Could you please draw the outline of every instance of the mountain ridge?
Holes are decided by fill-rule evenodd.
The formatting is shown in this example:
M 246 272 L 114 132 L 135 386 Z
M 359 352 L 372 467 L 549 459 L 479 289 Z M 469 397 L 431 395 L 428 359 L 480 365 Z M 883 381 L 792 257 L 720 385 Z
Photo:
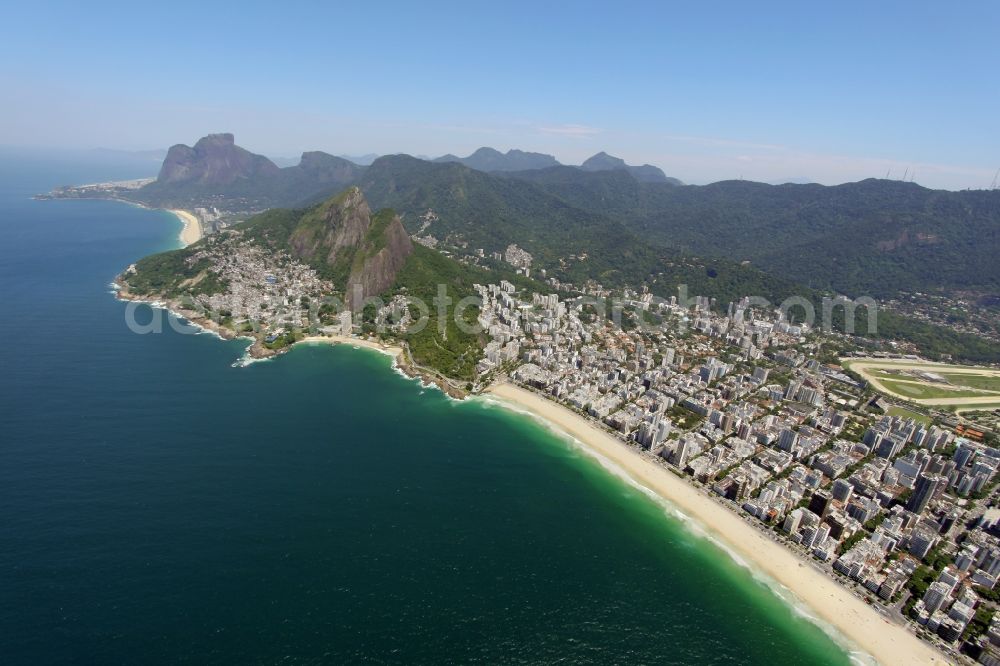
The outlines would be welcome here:
M 675 178 L 668 178 L 662 170 L 652 165 L 648 164 L 637 166 L 630 166 L 623 159 L 612 156 L 602 150 L 584 161 L 579 168 L 584 171 L 594 172 L 601 171 L 615 171 L 622 170 L 627 172 L 640 182 L 655 182 L 681 185 L 681 181 Z
M 481 147 L 468 156 L 464 158 L 449 154 L 430 160 L 434 162 L 457 162 L 474 169 L 485 172 L 512 171 L 541 168 L 558 165 L 559 163 L 553 155 L 512 149 L 504 153 L 490 147 Z
M 403 215 L 403 225 L 413 234 L 420 225 L 416 218 L 432 208 L 441 217 L 427 232 L 442 241 L 450 240 L 497 252 L 514 242 L 538 257 L 537 265 L 561 271 L 571 280 L 590 278 L 614 283 L 616 274 L 644 278 L 642 269 L 634 269 L 637 240 L 664 256 L 694 256 L 717 262 L 748 262 L 766 273 L 808 286 L 856 296 L 893 297 L 901 291 L 969 289 L 1000 293 L 1000 269 L 992 257 L 1000 247 L 1000 192 L 930 190 L 915 184 L 873 179 L 835 186 L 786 184 L 778 186 L 742 181 L 724 181 L 702 186 L 674 185 L 635 178 L 621 159 L 600 152 L 579 167 L 557 165 L 540 169 L 486 173 L 452 161 L 430 162 L 407 156 L 383 156 L 365 168 L 325 153 L 305 152 L 297 166 L 282 168 L 235 145 L 231 133 L 206 136 L 193 147 L 175 147 L 161 169 L 163 178 L 123 197 L 160 207 L 189 207 L 229 200 L 245 211 L 313 205 L 354 184 L 378 207 L 395 206 Z M 588 253 L 589 262 L 560 268 L 558 259 Z M 481 153 L 495 156 L 504 154 L 486 148 Z
M 267 208 L 294 206 L 322 191 L 338 191 L 357 180 L 366 168 L 339 157 L 318 151 L 304 151 L 297 164 L 281 168 L 268 158 L 251 152 L 235 144 L 234 134 L 219 133 L 205 136 L 192 147 L 177 143 L 169 149 L 156 180 L 132 193 L 133 198 L 147 204 L 168 207 L 182 207 L 191 199 L 209 202 L 214 198 L 237 199 L 250 209 L 262 210 Z

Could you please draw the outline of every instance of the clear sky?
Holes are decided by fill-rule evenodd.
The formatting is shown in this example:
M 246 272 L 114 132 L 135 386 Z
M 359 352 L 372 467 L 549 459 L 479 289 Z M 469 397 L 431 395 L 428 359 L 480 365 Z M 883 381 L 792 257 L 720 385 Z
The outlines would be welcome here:
M 149 149 L 193 142 L 208 132 L 233 131 L 240 145 L 271 156 L 292 156 L 313 148 L 337 154 L 393 153 L 465 155 L 481 145 L 550 152 L 565 163 L 577 163 L 601 149 L 634 163 L 653 163 L 686 182 L 701 183 L 738 177 L 766 181 L 801 178 L 830 183 L 915 172 L 917 182 L 938 188 L 988 188 L 1000 163 L 1000 2 L 646 2 L 408 2 L 286 2 L 183 3 L 24 2 L 7 4 L 0 29 L 0 145 Z

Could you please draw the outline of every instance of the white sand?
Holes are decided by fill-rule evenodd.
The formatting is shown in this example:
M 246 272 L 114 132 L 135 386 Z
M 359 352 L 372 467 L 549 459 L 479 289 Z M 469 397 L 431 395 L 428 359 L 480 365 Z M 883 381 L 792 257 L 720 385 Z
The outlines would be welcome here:
M 346 344 L 375 350 L 390 355 L 395 358 L 400 356 L 403 352 L 402 348 L 360 338 L 349 337 L 341 335 L 328 335 L 324 336 L 313 336 L 305 337 L 296 344 L 303 343 Z
M 170 209 L 169 211 L 181 220 L 184 226 L 180 234 L 180 239 L 184 246 L 190 245 L 201 239 L 204 235 L 202 226 L 200 220 L 194 214 L 184 210 L 176 209 Z
M 889 620 L 815 566 L 782 544 L 773 540 L 701 490 L 650 460 L 566 408 L 524 389 L 505 383 L 490 387 L 489 392 L 501 401 L 536 415 L 579 441 L 588 452 L 617 468 L 634 481 L 671 503 L 754 568 L 783 586 L 821 621 L 883 665 L 949 664 L 941 653 L 905 628 Z

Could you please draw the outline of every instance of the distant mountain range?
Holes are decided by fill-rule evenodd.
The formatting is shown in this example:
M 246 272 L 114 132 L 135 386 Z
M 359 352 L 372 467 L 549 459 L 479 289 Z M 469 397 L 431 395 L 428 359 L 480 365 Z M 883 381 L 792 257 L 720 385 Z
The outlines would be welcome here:
M 604 152 L 600 152 L 586 160 L 580 167 L 584 171 L 594 172 L 623 170 L 627 172 L 640 182 L 648 182 L 652 183 L 661 182 L 676 185 L 683 185 L 681 181 L 675 178 L 669 178 L 657 167 L 647 164 L 639 166 L 631 166 L 626 164 L 624 160 L 610 155 Z
M 491 148 L 483 146 L 467 157 L 463 158 L 448 154 L 433 160 L 435 162 L 456 162 L 473 169 L 486 172 L 506 172 L 536 170 L 562 166 L 552 155 L 510 149 L 506 154 Z M 675 178 L 669 178 L 657 167 L 651 165 L 633 166 L 628 165 L 622 159 L 600 152 L 586 160 L 578 169 L 586 171 L 612 171 L 621 170 L 626 171 L 640 182 L 660 182 L 681 185 L 681 181 Z
M 373 210 L 394 209 L 407 235 L 431 237 L 454 253 L 500 252 L 513 242 L 534 255 L 534 269 L 546 269 L 549 276 L 578 284 L 593 279 L 609 287 L 644 286 L 660 296 L 674 295 L 679 284 L 687 284 L 691 293 L 715 297 L 722 303 L 750 294 L 777 301 L 794 294 L 813 298 L 829 292 L 890 299 L 905 291 L 972 292 L 988 296 L 1000 293 L 1000 191 L 936 192 L 911 183 L 875 179 L 835 186 L 785 184 L 777 186 L 745 181 L 725 181 L 705 186 L 680 185 L 664 178 L 648 178 L 647 166 L 635 167 L 602 153 L 578 167 L 554 164 L 551 156 L 512 151 L 505 154 L 483 148 L 464 160 L 424 160 L 404 155 L 384 155 L 365 167 L 323 152 L 305 152 L 297 165 L 280 168 L 268 159 L 237 147 L 231 134 L 208 135 L 193 146 L 171 147 L 156 181 L 124 196 L 152 205 L 178 207 L 213 205 L 233 211 L 310 208 L 351 186 L 358 187 Z M 998 352 L 950 331 L 880 315 L 880 330 L 974 360 L 1000 358 Z M 486 170 L 474 169 L 463 162 L 471 159 Z M 513 169 L 524 165 L 549 165 L 531 169 Z M 432 221 L 420 217 L 432 210 Z
M 236 145 L 232 133 L 208 134 L 192 147 L 181 144 L 170 147 L 156 181 L 142 188 L 136 196 L 153 205 L 180 205 L 191 201 L 208 202 L 218 199 L 236 200 L 248 210 L 294 205 L 321 192 L 339 191 L 359 179 L 365 168 L 342 158 L 318 151 L 303 153 L 297 165 L 281 168 L 266 157 L 252 153 Z
M 518 150 L 510 150 L 506 153 L 502 153 L 492 148 L 482 147 L 467 157 L 463 158 L 448 154 L 433 160 L 435 162 L 456 162 L 477 170 L 486 172 L 509 171 L 517 171 L 533 169 L 540 169 L 559 165 L 559 163 L 552 155 Z
M 538 264 L 577 280 L 589 276 L 604 282 L 643 283 L 663 256 L 697 256 L 716 262 L 746 262 L 772 278 L 851 295 L 894 296 L 905 290 L 973 290 L 1000 294 L 1000 191 L 936 192 L 911 183 L 875 179 L 832 187 L 790 184 L 776 186 L 746 181 L 725 181 L 705 186 L 682 186 L 648 165 L 632 166 L 601 152 L 577 167 L 561 165 L 550 155 L 483 148 L 466 158 L 443 157 L 431 162 L 403 155 L 382 156 L 366 167 L 322 152 L 305 152 L 297 165 L 283 168 L 236 145 L 230 133 L 205 136 L 193 146 L 172 146 L 155 182 L 137 191 L 135 198 L 154 205 L 182 206 L 207 198 L 247 210 L 310 205 L 357 184 L 375 208 L 395 207 L 411 234 L 420 226 L 416 217 L 431 208 L 439 217 L 425 232 L 439 239 L 496 252 L 515 242 L 536 256 Z M 559 259 L 580 252 L 590 255 L 586 264 L 568 266 Z

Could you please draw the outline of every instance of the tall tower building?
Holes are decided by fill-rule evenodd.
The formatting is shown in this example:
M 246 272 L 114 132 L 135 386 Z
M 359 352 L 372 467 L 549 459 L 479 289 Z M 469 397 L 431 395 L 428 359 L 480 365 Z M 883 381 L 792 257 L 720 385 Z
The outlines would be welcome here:
M 920 474 L 917 478 L 913 492 L 906 506 L 909 511 L 918 514 L 922 513 L 925 509 L 937 490 L 940 483 L 948 484 L 946 477 L 924 474 Z

